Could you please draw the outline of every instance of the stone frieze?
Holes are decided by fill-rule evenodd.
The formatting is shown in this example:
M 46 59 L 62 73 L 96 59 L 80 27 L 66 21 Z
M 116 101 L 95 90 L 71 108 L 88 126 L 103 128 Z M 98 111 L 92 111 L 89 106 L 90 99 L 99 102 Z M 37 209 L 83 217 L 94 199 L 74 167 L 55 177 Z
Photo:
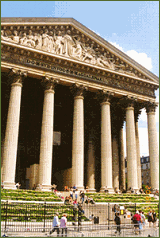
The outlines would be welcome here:
M 10 42 L 22 45 L 55 54 L 71 58 L 77 60 L 95 65 L 113 70 L 119 72 L 134 76 L 138 76 L 138 72 L 136 71 L 126 63 L 118 61 L 113 54 L 111 54 L 103 49 L 103 52 L 98 50 L 94 45 L 94 42 L 92 41 L 88 43 L 81 39 L 81 37 L 79 34 L 71 35 L 70 31 L 51 30 L 47 29 L 36 30 L 32 31 L 31 29 L 29 30 L 20 31 L 16 30 L 1 30 L 1 40 Z
M 8 62 L 20 64 L 24 66 L 29 66 L 44 69 L 58 73 L 64 74 L 65 75 L 74 76 L 78 78 L 91 80 L 100 82 L 107 85 L 108 86 L 129 91 L 136 93 L 153 97 L 155 97 L 154 88 L 152 88 L 148 86 L 137 85 L 135 81 L 133 79 L 132 81 L 127 78 L 123 77 L 120 78 L 115 76 L 111 75 L 107 77 L 102 75 L 93 74 L 90 72 L 81 71 L 75 68 L 66 67 L 65 65 L 58 65 L 54 63 L 38 59 L 34 59 L 31 57 L 24 55 L 26 56 L 21 56 L 17 54 L 13 54 L 10 52 L 3 52 L 3 50 L 2 49 L 1 55 L 1 59 Z

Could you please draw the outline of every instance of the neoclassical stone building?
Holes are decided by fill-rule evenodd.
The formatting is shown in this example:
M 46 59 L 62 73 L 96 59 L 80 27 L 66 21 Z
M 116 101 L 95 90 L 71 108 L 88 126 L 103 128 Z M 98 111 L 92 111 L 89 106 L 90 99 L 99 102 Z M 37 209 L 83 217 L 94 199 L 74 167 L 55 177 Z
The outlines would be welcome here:
M 125 174 L 123 138 L 123 125 L 126 120 L 127 165 L 128 175 L 127 179 L 128 187 L 132 187 L 136 190 L 142 186 L 138 126 L 138 119 L 142 108 L 146 108 L 148 119 L 148 126 L 151 184 L 152 188 L 159 189 L 159 155 L 157 141 L 155 114 L 156 107 L 155 92 L 159 86 L 159 78 L 96 34 L 72 18 L 1 18 L 1 57 L 2 113 L 2 156 L 1 171 L 2 179 L 5 188 L 15 189 L 15 182 L 19 182 L 21 178 L 30 182 L 29 187 L 40 184 L 43 190 L 49 190 L 52 183 L 56 183 L 61 190 L 64 185 L 72 186 L 76 185 L 78 189 L 83 189 L 87 185 L 91 191 L 103 191 L 106 186 L 111 193 L 115 187 L 120 188 L 125 187 Z M 61 136 L 59 146 L 52 142 L 57 131 Z

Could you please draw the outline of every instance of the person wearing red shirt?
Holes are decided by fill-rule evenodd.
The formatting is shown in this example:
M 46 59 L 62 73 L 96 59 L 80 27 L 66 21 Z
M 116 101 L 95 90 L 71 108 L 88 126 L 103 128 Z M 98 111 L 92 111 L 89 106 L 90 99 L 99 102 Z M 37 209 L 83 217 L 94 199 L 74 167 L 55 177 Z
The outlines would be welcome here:
M 139 225 L 141 222 L 141 217 L 138 211 L 137 211 L 133 217 L 133 220 L 135 224 L 134 228 L 135 226 L 135 234 L 138 234 L 139 229 Z

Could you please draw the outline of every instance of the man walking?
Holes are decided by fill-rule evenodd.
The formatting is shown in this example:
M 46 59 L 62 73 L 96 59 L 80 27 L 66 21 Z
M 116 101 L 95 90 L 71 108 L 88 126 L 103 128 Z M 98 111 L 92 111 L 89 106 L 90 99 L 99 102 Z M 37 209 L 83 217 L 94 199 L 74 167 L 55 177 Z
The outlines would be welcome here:
M 121 233 L 120 224 L 120 219 L 118 211 L 116 214 L 115 212 L 115 219 L 114 220 L 117 226 L 117 231 L 115 233 L 119 232 L 119 235 Z
M 60 221 L 60 227 L 62 230 L 61 235 L 63 238 L 63 234 L 65 231 L 65 235 L 67 238 L 67 220 L 66 216 L 68 215 L 64 214 L 63 215 Z
M 52 225 L 53 228 L 52 229 L 50 232 L 50 236 L 56 229 L 57 233 L 57 238 L 59 235 L 59 222 L 58 215 L 60 214 L 56 213 L 55 214 Z

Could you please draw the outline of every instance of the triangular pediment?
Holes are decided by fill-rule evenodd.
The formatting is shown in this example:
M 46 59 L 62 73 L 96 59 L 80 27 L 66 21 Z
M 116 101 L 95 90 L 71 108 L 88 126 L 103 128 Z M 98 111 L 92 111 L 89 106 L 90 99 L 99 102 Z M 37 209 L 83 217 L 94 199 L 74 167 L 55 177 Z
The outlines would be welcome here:
M 1 29 L 1 41 L 11 44 L 19 45 L 41 51 L 47 52 L 51 54 L 67 58 L 73 60 L 89 64 L 113 71 L 117 73 L 127 74 L 129 76 L 136 77 L 158 84 L 159 80 L 157 76 L 152 73 L 136 62 L 128 56 L 99 36 L 75 20 L 71 18 L 2 18 L 1 21 L 2 28 Z

